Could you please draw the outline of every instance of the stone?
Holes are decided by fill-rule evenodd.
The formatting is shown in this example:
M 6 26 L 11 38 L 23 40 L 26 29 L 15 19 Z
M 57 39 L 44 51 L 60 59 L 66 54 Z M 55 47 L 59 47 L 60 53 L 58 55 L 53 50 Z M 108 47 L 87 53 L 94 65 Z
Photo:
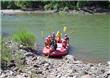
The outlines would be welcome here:
M 35 64 L 34 66 L 33 64 L 33 67 L 38 68 L 39 66 Z
M 50 64 L 49 63 L 45 63 L 44 66 L 45 67 L 49 67 Z
M 37 57 L 35 57 L 31 60 L 33 61 L 37 60 Z
M 81 78 L 92 78 L 92 76 L 88 75 L 85 75 L 81 76 Z
M 110 65 L 110 61 L 107 61 L 107 64 Z
M 39 64 L 41 65 L 47 63 L 47 61 L 43 61 Z
M 68 55 L 64 57 L 65 60 L 69 60 L 74 61 L 74 57 L 72 55 Z
M 20 69 L 17 67 L 16 67 L 12 70 L 17 71 Z
M 0 78 L 5 78 L 5 74 L 3 72 L 0 76 Z
M 36 71 L 36 74 L 42 74 L 44 72 L 40 71 Z
M 19 73 L 23 73 L 23 71 L 21 70 L 19 70 Z
M 31 57 L 29 56 L 34 57 L 34 54 L 30 52 L 26 53 L 25 54 L 26 57 Z
M 16 64 L 14 63 L 10 63 L 8 66 L 9 68 L 14 67 L 16 67 Z

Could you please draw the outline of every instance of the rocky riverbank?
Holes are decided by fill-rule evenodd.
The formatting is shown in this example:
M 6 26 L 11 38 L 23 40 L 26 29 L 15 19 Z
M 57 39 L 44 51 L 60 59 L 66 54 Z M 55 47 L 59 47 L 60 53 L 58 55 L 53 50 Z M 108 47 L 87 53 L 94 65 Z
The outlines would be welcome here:
M 2 15 L 6 15 L 6 14 L 10 15 L 17 14 L 43 14 L 56 13 L 61 13 L 74 14 L 88 15 L 95 14 L 95 15 L 100 14 L 110 14 L 110 10 L 108 9 L 96 8 L 98 9 L 88 8 L 83 8 L 79 10 L 70 10 L 64 11 L 50 10 L 47 11 L 43 10 L 24 10 L 26 11 L 22 10 L 16 10 L 10 9 L 0 10 L 0 12 Z
M 68 55 L 61 59 L 48 58 L 43 56 L 39 55 L 39 53 L 41 50 L 41 48 L 39 48 L 35 51 L 32 51 L 28 50 L 28 51 L 21 48 L 22 46 L 23 45 L 19 45 L 20 47 L 19 47 L 17 43 L 14 43 L 9 41 L 9 42 L 4 43 L 12 50 L 13 59 L 9 62 L 9 63 L 6 69 L 4 70 L 0 69 L 0 78 L 110 78 L 110 65 L 109 63 L 103 64 L 99 63 L 99 64 L 86 63 L 86 64 L 81 61 L 74 59 L 74 57 L 70 55 Z M 21 54 L 18 56 L 22 56 L 18 59 L 17 58 L 17 54 Z

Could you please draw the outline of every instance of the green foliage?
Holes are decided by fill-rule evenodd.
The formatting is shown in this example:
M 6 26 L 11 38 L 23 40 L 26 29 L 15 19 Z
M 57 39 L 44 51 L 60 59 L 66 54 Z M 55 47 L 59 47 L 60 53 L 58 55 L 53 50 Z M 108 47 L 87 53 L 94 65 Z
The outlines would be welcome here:
M 2 47 L 1 52 L 1 60 L 5 60 L 5 61 L 9 62 L 12 58 L 11 50 L 5 46 L 7 45 L 4 44 L 4 42 L 1 43 L 1 49 Z
M 78 1 L 76 5 L 76 9 L 78 9 L 78 10 L 88 2 L 86 1 Z
M 3 70 L 7 69 L 7 65 L 13 57 L 12 58 L 12 53 L 10 49 L 7 47 L 6 46 L 3 40 L 1 42 L 1 54 L 0 59 L 1 63 L 1 67 Z
M 32 6 L 32 2 L 28 1 L 15 1 L 16 6 L 17 6 L 23 9 L 24 8 L 30 8 Z
M 64 7 L 64 11 L 68 11 L 70 9 L 68 7 Z
M 34 43 L 36 39 L 35 35 L 31 32 L 30 32 L 24 30 L 14 33 L 12 37 L 13 39 L 14 40 L 28 47 L 33 47 Z
M 18 0 L 18 1 L 11 0 L 9 1 L 1 1 L 1 8 L 4 9 L 13 8 L 11 9 L 16 9 L 21 8 L 19 9 L 28 8 L 38 8 L 48 10 L 54 9 L 57 10 L 55 9 L 59 10 L 60 9 L 61 10 L 66 8 L 64 7 L 68 7 L 70 9 L 79 9 L 86 5 L 90 6 L 88 5 L 90 4 L 91 6 L 91 4 L 95 6 L 97 5 L 98 6 L 107 8 L 108 6 L 108 9 L 110 5 L 110 1 L 87 1 L 89 0 L 81 1 L 82 0 L 76 1 L 44 1 L 46 0 L 42 1 L 27 1 L 23 0 L 25 1 Z

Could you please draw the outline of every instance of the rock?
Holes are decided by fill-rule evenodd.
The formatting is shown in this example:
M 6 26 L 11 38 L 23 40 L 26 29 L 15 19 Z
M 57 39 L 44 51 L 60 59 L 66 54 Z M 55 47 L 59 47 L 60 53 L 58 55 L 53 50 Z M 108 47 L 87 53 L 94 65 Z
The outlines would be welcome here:
M 10 62 L 13 63 L 15 63 L 15 60 L 11 60 Z
M 45 63 L 44 66 L 45 67 L 49 67 L 50 64 L 49 63 Z
M 23 73 L 23 72 L 20 68 L 19 73 Z
M 11 63 L 8 65 L 9 68 L 14 67 L 16 67 L 16 65 L 14 61 L 13 60 L 9 62 Z
M 30 52 L 29 52 L 25 53 L 26 58 L 27 57 L 31 57 L 29 56 L 34 57 L 34 54 Z
M 17 75 L 17 76 L 14 77 L 17 78 L 27 78 L 21 75 Z
M 21 57 L 21 61 L 23 65 L 27 64 L 26 59 L 24 56 L 22 59 Z
M 85 75 L 81 76 L 81 78 L 92 78 L 92 76 L 88 75 Z
M 67 61 L 65 62 L 72 63 L 76 60 L 72 55 L 68 55 L 64 57 L 64 61 L 65 60 Z
M 63 58 L 66 60 L 72 60 L 73 62 L 74 58 L 72 55 L 67 55 Z
M 76 74 L 75 76 L 71 77 L 73 78 L 77 78 Z
M 11 71 L 7 72 L 11 75 L 13 75 L 15 73 Z
M 16 67 L 12 70 L 14 71 L 18 71 L 19 69 L 20 68 Z
M 44 72 L 40 71 L 36 71 L 36 74 L 42 74 Z
M 31 60 L 33 61 L 37 60 L 37 57 L 35 57 Z
M 34 66 L 33 64 L 33 67 L 38 68 L 39 66 L 35 64 Z
M 0 78 L 5 78 L 6 75 L 3 73 L 0 75 Z
M 47 63 L 47 61 L 43 61 L 39 64 L 41 65 Z
M 107 61 L 107 64 L 110 65 L 110 61 Z
M 103 73 L 105 73 L 105 70 L 103 69 L 100 71 Z

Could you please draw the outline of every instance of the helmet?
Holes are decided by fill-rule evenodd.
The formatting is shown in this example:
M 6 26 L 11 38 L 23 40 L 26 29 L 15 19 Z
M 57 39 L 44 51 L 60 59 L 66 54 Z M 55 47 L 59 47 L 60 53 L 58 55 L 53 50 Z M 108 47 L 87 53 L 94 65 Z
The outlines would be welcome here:
M 48 38 L 51 38 L 51 36 L 48 36 Z
M 67 34 L 65 34 L 65 37 L 67 37 Z

